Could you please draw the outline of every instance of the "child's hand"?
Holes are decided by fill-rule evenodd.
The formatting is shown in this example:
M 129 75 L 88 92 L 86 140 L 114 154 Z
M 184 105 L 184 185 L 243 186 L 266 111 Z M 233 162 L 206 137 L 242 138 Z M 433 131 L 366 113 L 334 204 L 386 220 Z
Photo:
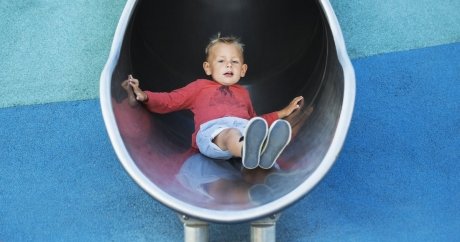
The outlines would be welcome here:
M 290 115 L 296 110 L 299 108 L 300 108 L 300 104 L 303 99 L 302 95 L 297 97 L 295 97 L 289 104 L 289 105 L 282 109 L 283 110 L 278 111 L 278 114 L 279 118 L 284 118 Z
M 129 75 L 128 77 L 128 81 L 129 85 L 133 88 L 134 93 L 136 97 L 136 100 L 143 102 L 146 102 L 148 99 L 148 97 L 146 93 L 139 88 L 139 80 L 132 77 L 132 75 Z

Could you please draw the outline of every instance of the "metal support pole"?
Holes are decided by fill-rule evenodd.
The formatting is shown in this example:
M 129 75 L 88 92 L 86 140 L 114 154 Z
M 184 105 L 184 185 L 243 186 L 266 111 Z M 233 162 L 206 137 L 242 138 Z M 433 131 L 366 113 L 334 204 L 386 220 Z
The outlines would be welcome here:
M 184 242 L 208 242 L 209 238 L 209 231 L 208 227 L 209 227 L 207 222 L 192 218 L 186 215 L 179 215 L 180 218 L 184 226 Z
M 265 218 L 252 222 L 250 231 L 251 233 L 251 242 L 275 242 L 276 240 L 276 222 L 281 214 L 275 214 Z

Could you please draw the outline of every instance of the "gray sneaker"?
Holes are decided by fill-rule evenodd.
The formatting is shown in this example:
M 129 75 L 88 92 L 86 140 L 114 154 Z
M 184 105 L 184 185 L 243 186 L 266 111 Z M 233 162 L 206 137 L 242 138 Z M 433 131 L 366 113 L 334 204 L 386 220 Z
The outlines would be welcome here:
M 259 167 L 266 169 L 270 169 L 276 162 L 276 161 L 282 152 L 289 143 L 291 139 L 292 132 L 290 124 L 285 120 L 279 119 L 274 122 L 271 126 L 269 132 L 266 142 L 265 148 L 260 158 Z
M 255 117 L 250 120 L 247 126 L 243 138 L 244 136 L 242 151 L 242 164 L 245 168 L 249 169 L 253 169 L 258 167 L 259 163 L 262 146 L 267 136 L 268 131 L 268 127 L 267 123 L 263 118 Z

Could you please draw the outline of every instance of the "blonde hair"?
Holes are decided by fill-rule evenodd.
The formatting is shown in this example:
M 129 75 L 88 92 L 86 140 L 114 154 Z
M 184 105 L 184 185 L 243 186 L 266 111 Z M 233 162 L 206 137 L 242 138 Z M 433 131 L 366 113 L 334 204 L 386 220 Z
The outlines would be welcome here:
M 212 38 L 208 44 L 205 50 L 205 60 L 208 60 L 209 55 L 212 47 L 219 43 L 230 44 L 234 44 L 239 50 L 240 48 L 242 58 L 244 59 L 244 45 L 240 40 L 240 38 L 233 36 L 221 36 L 221 34 L 219 32 L 216 37 Z

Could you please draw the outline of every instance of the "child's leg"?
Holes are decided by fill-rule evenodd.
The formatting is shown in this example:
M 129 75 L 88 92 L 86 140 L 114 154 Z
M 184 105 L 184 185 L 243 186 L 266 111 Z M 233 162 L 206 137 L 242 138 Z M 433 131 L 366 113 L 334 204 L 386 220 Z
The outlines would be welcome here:
M 226 160 L 235 157 L 241 157 L 241 144 L 239 141 L 243 131 L 240 127 L 245 127 L 248 122 L 247 120 L 233 117 L 224 117 L 226 118 L 215 119 L 201 125 L 196 137 L 196 143 L 201 153 L 211 158 Z
M 243 144 L 244 143 L 240 141 L 242 136 L 241 132 L 237 129 L 233 128 L 227 128 L 229 129 L 225 129 L 216 136 L 213 141 L 217 146 L 223 150 L 227 150 L 235 157 L 241 157 L 241 151 Z
M 250 120 L 247 125 L 244 131 L 244 138 L 241 137 L 243 136 L 239 130 L 235 128 L 229 128 L 222 131 L 217 135 L 213 141 L 217 146 L 223 150 L 227 150 L 235 157 L 241 157 L 243 166 L 248 169 L 252 169 L 256 168 L 259 164 L 261 150 L 263 143 L 266 138 L 268 131 L 267 123 L 264 119 L 257 117 Z

